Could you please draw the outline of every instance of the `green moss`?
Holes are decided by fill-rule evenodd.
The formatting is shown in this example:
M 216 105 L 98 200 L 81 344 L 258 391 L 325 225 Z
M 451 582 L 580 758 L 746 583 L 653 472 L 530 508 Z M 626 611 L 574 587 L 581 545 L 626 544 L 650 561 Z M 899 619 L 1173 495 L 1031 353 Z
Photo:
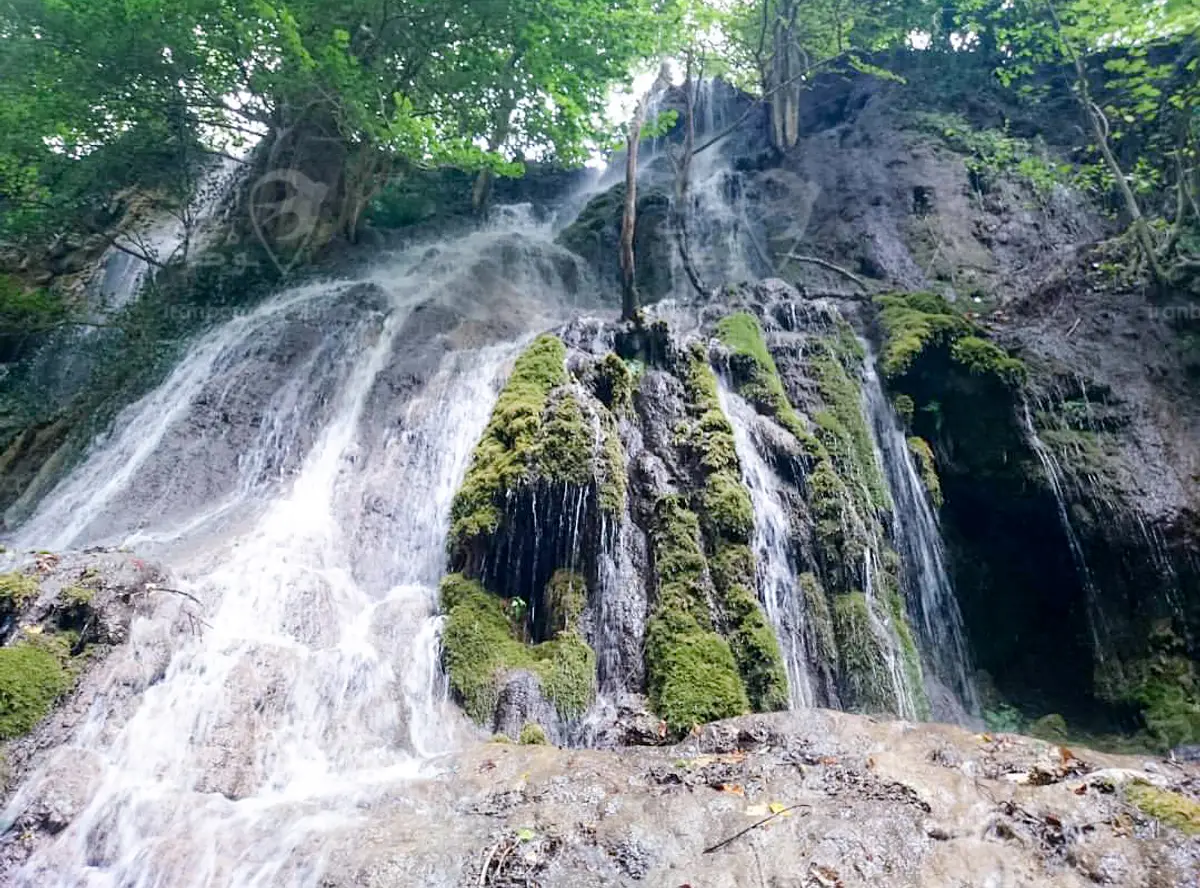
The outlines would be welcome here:
M 564 719 L 571 719 L 583 714 L 595 694 L 596 655 L 578 633 L 570 630 L 559 632 L 553 640 L 530 646 L 514 637 L 512 624 L 505 613 L 502 600 L 488 592 L 478 583 L 455 574 L 446 577 L 441 586 L 442 606 L 446 616 L 442 639 L 444 663 L 451 687 L 469 715 L 478 722 L 485 723 L 492 719 L 503 677 L 512 671 L 526 670 L 538 677 L 544 694 Z
M 762 329 L 756 317 L 746 312 L 739 312 L 725 317 L 718 323 L 717 335 L 733 356 L 733 368 L 739 394 L 763 412 L 774 417 L 802 442 L 811 436 L 808 429 L 789 401 L 776 364 L 767 347 Z
M 680 496 L 667 496 L 660 499 L 656 507 L 655 523 L 652 535 L 655 575 L 659 607 L 689 613 L 698 624 L 706 628 L 711 626 L 706 582 L 707 562 L 701 546 L 699 519 Z
M 586 582 L 582 576 L 570 570 L 560 570 L 555 572 L 547 586 L 546 593 L 546 603 L 550 613 L 548 620 L 552 632 L 556 633 L 577 628 L 587 601 L 587 589 Z
M 7 740 L 22 736 L 27 733 L 48 714 L 54 702 L 69 690 L 73 682 L 73 675 L 67 664 L 69 647 L 58 639 L 39 638 L 19 642 L 12 646 L 0 649 L 0 739 Z
M 935 508 L 941 508 L 943 504 L 943 496 L 935 459 L 930 445 L 922 438 L 913 435 L 907 439 L 907 446 L 915 460 L 921 481 Z
M 476 447 L 471 465 L 452 506 L 450 539 L 452 545 L 461 545 L 473 538 L 496 532 L 500 523 L 500 501 L 504 492 L 512 489 L 530 476 L 533 453 L 549 396 L 552 390 L 566 382 L 565 347 L 558 338 L 548 335 L 539 337 L 518 359 L 511 375 L 500 395 L 482 439 Z
M 40 588 L 38 581 L 35 577 L 18 572 L 0 574 L 0 607 L 19 611 L 39 595 Z
M 898 592 L 890 591 L 887 595 L 887 602 L 898 647 L 905 682 L 913 699 L 917 720 L 927 720 L 931 714 L 927 697 L 924 691 L 924 683 L 919 654 L 914 635 L 909 623 L 903 598 Z
M 614 352 L 610 352 L 596 365 L 595 386 L 595 393 L 598 399 L 614 413 L 619 415 L 629 412 L 633 405 L 633 395 L 636 383 L 635 375 L 626 362 Z
M 695 725 L 743 714 L 749 710 L 749 702 L 729 644 L 714 631 L 702 627 L 688 611 L 673 611 L 660 606 L 648 623 L 646 641 L 647 676 L 651 705 L 675 734 L 685 732 Z
M 589 483 L 593 475 L 593 449 L 596 437 L 593 429 L 587 421 L 576 397 L 569 390 L 560 390 L 550 398 L 539 429 L 531 459 L 535 474 L 544 480 L 581 487 Z
M 976 336 L 965 336 L 954 341 L 951 351 L 952 358 L 971 372 L 980 375 L 995 375 L 1011 385 L 1022 385 L 1027 377 L 1027 370 L 1023 362 L 1010 356 L 1006 351 L 993 343 Z
M 536 723 L 528 722 L 522 728 L 519 737 L 519 743 L 522 745 L 549 745 L 545 732 L 541 726 Z
M 895 694 L 883 647 L 873 628 L 870 606 L 864 594 L 856 591 L 835 596 L 833 604 L 833 626 L 839 652 L 840 675 L 850 703 L 860 710 L 871 712 L 888 712 L 894 707 Z
M 733 542 L 748 542 L 755 526 L 753 507 L 749 494 L 739 478 L 726 471 L 710 474 L 706 481 L 702 496 L 702 500 L 707 524 L 714 535 Z
M 787 708 L 789 698 L 786 672 L 775 631 L 767 619 L 751 587 L 737 582 L 721 592 L 723 608 L 730 626 L 729 639 L 732 652 L 742 678 L 750 704 L 755 711 L 775 711 Z
M 993 375 L 1007 384 L 1015 386 L 1023 384 L 1027 374 L 1025 365 L 998 346 L 983 338 L 981 330 L 972 322 L 955 311 L 942 297 L 929 293 L 909 293 L 880 296 L 875 298 L 885 339 L 879 361 L 885 377 L 893 380 L 907 373 L 918 356 L 928 348 L 948 345 L 952 360 L 972 373 L 980 375 Z
M 1200 835 L 1200 803 L 1179 793 L 1157 788 L 1145 783 L 1132 783 L 1125 790 L 1126 799 L 1147 816 L 1155 819 L 1188 835 Z
M 1145 656 L 1125 663 L 1123 669 L 1113 670 L 1111 674 L 1097 676 L 1098 689 L 1102 697 L 1113 702 L 1134 705 L 1140 709 L 1147 733 L 1162 750 L 1183 744 L 1200 742 L 1200 675 L 1184 641 L 1167 620 L 1151 629 L 1145 643 Z
M 599 495 L 602 510 L 610 515 L 619 515 L 624 511 L 627 493 L 626 458 L 617 425 L 611 414 L 602 414 L 604 430 L 603 454 L 603 476 L 601 480 Z
M 941 297 L 931 293 L 910 293 L 906 294 L 892 294 L 876 297 L 876 303 L 879 308 L 879 318 L 884 334 L 884 344 L 880 356 L 880 366 L 887 378 L 899 377 L 905 373 L 919 354 L 929 346 L 950 341 L 971 331 L 973 325 L 953 311 Z
M 652 706 L 674 731 L 685 731 L 694 725 L 743 713 L 750 705 L 729 643 L 714 630 L 709 605 L 708 565 L 701 544 L 699 519 L 679 496 L 666 496 L 657 503 L 654 530 L 652 536 L 657 597 L 647 629 L 646 652 L 647 681 Z
M 68 607 L 85 607 L 91 604 L 94 598 L 95 590 L 82 586 L 76 585 L 65 588 L 61 594 L 61 599 L 64 605 Z
M 893 406 L 897 414 L 906 428 L 910 427 L 913 421 L 915 414 L 915 404 L 912 398 L 906 394 L 898 394 L 893 399 Z
M 828 409 L 815 417 L 819 437 L 840 465 L 843 477 L 856 479 L 868 492 L 871 506 L 883 510 L 890 506 L 890 499 L 876 453 L 873 438 L 864 418 L 860 385 L 851 378 L 849 370 L 842 360 L 855 360 L 856 352 L 844 359 L 839 357 L 839 351 L 845 353 L 845 347 L 838 349 L 839 338 L 824 343 L 819 352 L 811 357 L 809 363 L 818 385 L 819 392 Z
M 808 628 L 815 657 L 820 662 L 827 665 L 831 670 L 836 671 L 838 662 L 838 653 L 832 618 L 826 593 L 817 576 L 809 571 L 799 575 L 798 582 L 805 601 L 808 620 Z

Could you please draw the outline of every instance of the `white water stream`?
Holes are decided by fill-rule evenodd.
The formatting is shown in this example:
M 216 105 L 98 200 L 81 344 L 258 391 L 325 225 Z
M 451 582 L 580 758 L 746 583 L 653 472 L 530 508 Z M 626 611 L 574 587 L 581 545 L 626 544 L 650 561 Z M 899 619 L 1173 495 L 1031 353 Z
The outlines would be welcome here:
M 126 543 L 167 566 L 179 591 L 196 600 L 197 633 L 175 633 L 146 619 L 95 674 L 103 689 L 74 737 L 16 794 L 4 816 L 7 822 L 54 785 L 67 761 L 87 783 L 84 810 L 23 867 L 13 884 L 35 888 L 272 888 L 318 884 L 321 837 L 398 782 L 427 774 L 453 745 L 462 720 L 446 698 L 437 658 L 436 586 L 443 570 L 450 503 L 493 404 L 498 382 L 529 333 L 554 322 L 575 293 L 578 268 L 538 230 L 521 224 L 407 252 L 381 264 L 363 282 L 316 283 L 293 289 L 202 337 L 163 385 L 123 413 L 110 440 L 97 442 L 88 459 L 49 496 L 13 542 L 14 547 L 63 549 Z M 116 706 L 126 684 L 161 656 L 163 669 L 128 707 Z

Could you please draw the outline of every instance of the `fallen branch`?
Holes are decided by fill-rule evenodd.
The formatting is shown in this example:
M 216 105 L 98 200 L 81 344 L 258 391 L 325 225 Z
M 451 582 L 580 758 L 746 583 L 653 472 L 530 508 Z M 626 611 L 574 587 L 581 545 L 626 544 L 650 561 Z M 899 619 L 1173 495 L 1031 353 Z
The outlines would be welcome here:
M 762 819 L 724 840 L 704 850 L 702 854 L 709 854 L 729 845 L 736 840 L 756 829 L 794 810 L 801 808 L 811 809 L 810 805 L 802 803 L 785 808 Z
M 816 265 L 838 274 L 852 281 L 866 293 L 870 293 L 872 288 L 865 279 L 846 269 L 834 263 L 816 257 L 801 255 L 789 252 L 784 258 L 793 261 Z
M 156 592 L 164 592 L 173 594 L 188 598 L 202 608 L 204 607 L 203 602 L 195 596 L 190 593 L 184 591 L 168 588 L 151 583 L 146 585 L 146 591 L 151 593 Z

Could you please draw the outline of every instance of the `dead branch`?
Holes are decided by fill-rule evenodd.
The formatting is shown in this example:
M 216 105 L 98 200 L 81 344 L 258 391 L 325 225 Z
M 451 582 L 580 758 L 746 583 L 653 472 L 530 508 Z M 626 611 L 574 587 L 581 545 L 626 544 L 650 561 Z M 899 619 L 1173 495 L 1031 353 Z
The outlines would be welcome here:
M 790 252 L 783 257 L 787 260 L 816 265 L 840 275 L 850 280 L 858 286 L 866 293 L 870 293 L 873 289 L 865 279 L 843 267 L 831 262 L 816 257 L 797 254 Z
M 724 840 L 704 850 L 702 854 L 709 854 L 727 846 L 739 838 L 783 815 L 797 809 L 804 808 L 811 810 L 811 805 L 801 803 L 785 808 L 762 819 Z

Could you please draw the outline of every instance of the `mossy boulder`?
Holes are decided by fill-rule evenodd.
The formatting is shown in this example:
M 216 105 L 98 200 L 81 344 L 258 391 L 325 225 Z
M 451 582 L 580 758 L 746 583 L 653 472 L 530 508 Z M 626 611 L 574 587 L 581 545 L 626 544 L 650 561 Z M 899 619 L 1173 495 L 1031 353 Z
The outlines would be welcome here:
M 539 725 L 530 721 L 523 726 L 520 733 L 518 742 L 522 745 L 548 745 L 548 740 L 544 729 Z
M 985 338 L 983 330 L 970 319 L 957 311 L 938 294 L 918 292 L 886 294 L 875 298 L 883 339 L 880 366 L 885 376 L 894 379 L 904 376 L 926 350 L 939 346 L 948 348 L 953 361 L 971 373 L 979 375 L 991 375 L 1009 385 L 1018 386 L 1024 383 L 1027 373 L 1024 363 Z
M 1177 792 L 1159 788 L 1146 783 L 1134 782 L 1125 789 L 1125 798 L 1145 815 L 1161 822 L 1190 836 L 1200 835 L 1200 803 Z
M 40 588 L 37 578 L 23 572 L 16 571 L 0 574 L 0 610 L 11 612 L 16 612 L 21 610 L 38 596 Z
M 567 372 L 565 343 L 554 335 L 542 335 L 520 355 L 500 395 L 452 506 L 448 550 L 451 569 L 482 580 L 488 588 L 506 598 L 521 598 L 535 611 L 539 610 L 537 598 L 555 570 L 563 566 L 586 571 L 594 558 L 596 546 L 591 541 L 595 527 L 623 512 L 626 500 L 626 462 L 615 415 Z
M 503 600 L 484 589 L 482 585 L 459 574 L 446 576 L 441 586 L 442 608 L 446 615 L 442 638 L 443 660 L 452 690 L 472 719 L 483 724 L 489 723 L 493 716 L 505 676 L 516 671 L 526 671 L 537 677 L 544 695 L 564 720 L 571 720 L 583 714 L 594 698 L 596 686 L 596 654 L 577 631 L 570 629 L 562 630 L 551 640 L 536 644 L 523 641 L 522 626 L 515 624 Z
M 64 637 L 35 635 L 0 650 L 0 739 L 7 740 L 23 736 L 48 714 L 55 701 L 70 689 L 75 677 L 69 666 L 69 645 Z

